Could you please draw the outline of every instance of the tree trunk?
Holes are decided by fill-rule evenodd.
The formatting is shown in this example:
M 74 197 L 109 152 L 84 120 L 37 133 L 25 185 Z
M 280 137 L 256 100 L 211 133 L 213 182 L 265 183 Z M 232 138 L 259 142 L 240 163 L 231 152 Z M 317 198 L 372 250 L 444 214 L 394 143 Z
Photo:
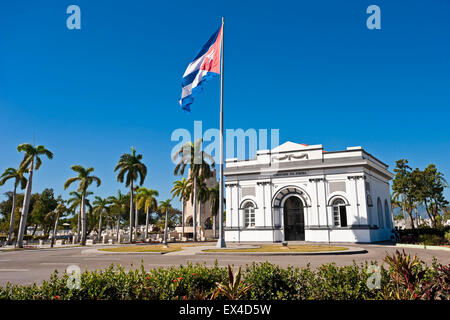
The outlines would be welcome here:
M 145 240 L 148 239 L 148 233 L 149 217 L 149 212 L 150 208 L 148 207 L 147 206 L 146 214 L 146 218 L 145 233 Z
M 199 200 L 198 211 L 198 226 L 199 230 L 198 235 L 199 241 L 202 241 L 203 230 L 202 229 L 202 204 Z
M 197 190 L 196 177 L 193 177 L 194 181 L 193 196 L 193 202 L 194 206 L 193 211 L 193 241 L 196 241 L 197 239 L 196 234 L 197 236 L 196 228 L 197 230 L 197 221 L 196 217 L 197 213 L 197 202 L 196 198 Z
M 185 210 L 184 203 L 184 199 L 182 199 L 182 238 L 184 238 L 185 224 L 185 217 L 184 208 Z
M 168 220 L 168 212 L 166 209 L 165 216 L 165 223 L 164 234 L 164 238 L 163 243 L 166 244 L 167 244 L 167 236 Z
M 15 207 L 16 205 L 16 192 L 17 186 L 15 183 L 14 187 L 12 205 L 11 215 L 10 220 L 10 224 L 8 236 L 7 240 L 7 244 L 10 245 L 12 244 L 12 235 L 14 228 Z
M 80 243 L 83 247 L 86 243 L 86 238 L 87 234 L 86 225 L 86 221 L 85 202 L 85 194 L 83 194 L 82 196 L 81 219 L 81 243 Z
M 98 240 L 100 244 L 101 242 L 102 226 L 102 213 L 100 213 L 99 222 L 99 226 L 98 235 L 99 239 Z
M 129 228 L 129 242 L 132 243 L 133 241 L 133 228 L 134 222 L 133 203 L 133 181 L 131 181 L 130 188 L 130 212 L 129 217 L 130 215 Z
M 120 240 L 119 236 L 120 226 L 120 216 L 119 214 L 117 221 L 117 229 L 116 238 L 116 242 L 119 243 L 119 238 Z
M 411 224 L 412 230 L 415 230 L 414 219 L 412 213 L 412 208 L 410 213 L 408 210 L 407 212 L 406 207 L 406 201 L 404 193 L 402 196 L 402 204 L 403 208 L 402 208 L 405 221 L 406 221 L 406 214 L 404 213 L 408 213 L 409 216 L 411 220 Z
M 214 231 L 213 233 L 215 239 L 217 236 L 216 224 L 217 218 L 216 220 L 216 215 L 214 215 L 213 218 L 213 224 Z
M 19 248 L 23 248 L 23 239 L 26 229 L 26 225 L 31 195 L 32 185 L 33 172 L 34 166 L 34 157 L 31 163 L 30 168 L 30 172 L 26 188 L 23 204 L 21 215 L 20 223 L 18 233 L 17 245 Z
M 82 204 L 80 204 L 80 209 L 78 214 L 77 225 L 77 241 L 79 244 L 80 240 L 80 236 L 81 232 L 80 234 L 81 228 L 81 218 Z
M 32 234 L 32 236 L 34 236 L 36 231 L 37 231 L 38 225 L 39 224 L 35 224 Z M 48 228 L 47 226 L 48 229 L 44 229 L 44 234 L 48 234 L 49 233 L 48 230 L 52 227 Z
M 135 213 L 134 234 L 135 241 L 137 241 L 138 237 L 137 230 L 138 232 L 138 210 L 137 203 L 135 203 Z
M 51 247 L 53 248 L 56 238 L 57 229 L 59 218 L 59 213 L 58 213 L 55 218 L 55 222 L 53 232 L 51 243 Z

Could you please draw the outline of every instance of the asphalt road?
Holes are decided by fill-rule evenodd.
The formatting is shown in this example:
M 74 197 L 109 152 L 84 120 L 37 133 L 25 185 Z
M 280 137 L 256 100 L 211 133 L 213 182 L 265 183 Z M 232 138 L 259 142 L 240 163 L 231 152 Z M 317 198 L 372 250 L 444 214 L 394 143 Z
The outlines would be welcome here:
M 296 266 L 303 267 L 309 264 L 314 268 L 324 263 L 334 262 L 338 265 L 349 265 L 354 262 L 375 261 L 381 262 L 386 254 L 392 254 L 397 248 L 386 245 L 356 245 L 369 251 L 364 254 L 342 255 L 287 256 L 257 256 L 235 255 L 197 255 L 166 254 L 160 255 L 140 253 L 132 254 L 104 254 L 96 252 L 90 247 L 82 247 L 10 251 L 0 251 L 0 286 L 5 286 L 8 282 L 16 284 L 25 284 L 40 283 L 44 280 L 48 280 L 50 275 L 55 269 L 63 273 L 69 265 L 77 265 L 83 270 L 103 269 L 112 264 L 120 264 L 127 269 L 139 267 L 142 261 L 146 269 L 161 267 L 175 266 L 188 263 L 205 263 L 210 266 L 217 260 L 220 266 L 233 265 L 245 265 L 254 262 L 262 262 L 266 261 L 283 266 Z M 406 253 L 415 254 L 430 265 L 434 256 L 441 264 L 450 264 L 450 251 L 403 248 Z M 353 245 L 344 245 L 350 247 Z

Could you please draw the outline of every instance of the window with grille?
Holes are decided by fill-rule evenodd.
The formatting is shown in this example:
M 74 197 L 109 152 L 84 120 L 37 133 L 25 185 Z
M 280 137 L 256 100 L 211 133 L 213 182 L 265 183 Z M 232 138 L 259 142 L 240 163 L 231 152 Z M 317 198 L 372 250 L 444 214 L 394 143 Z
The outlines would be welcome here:
M 332 202 L 333 213 L 333 222 L 334 226 L 339 227 L 347 227 L 347 221 L 346 206 L 345 202 L 341 199 L 337 199 Z
M 253 205 L 251 203 L 247 205 L 244 210 L 245 227 L 248 228 L 254 228 L 255 226 L 255 209 Z

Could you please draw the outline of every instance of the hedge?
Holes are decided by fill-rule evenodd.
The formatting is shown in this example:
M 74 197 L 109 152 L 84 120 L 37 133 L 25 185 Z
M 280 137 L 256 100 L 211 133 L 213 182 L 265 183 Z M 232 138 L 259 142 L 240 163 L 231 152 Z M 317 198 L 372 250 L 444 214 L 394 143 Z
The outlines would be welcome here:
M 267 262 L 248 265 L 242 270 L 230 267 L 226 268 L 216 265 L 209 267 L 201 264 L 145 270 L 143 266 L 126 272 L 123 267 L 112 265 L 104 270 L 81 272 L 79 288 L 69 285 L 69 274 L 54 272 L 48 281 L 44 281 L 41 285 L 15 285 L 9 284 L 0 289 L 0 299 L 29 300 L 119 300 L 148 299 L 152 300 L 209 299 L 284 300 L 352 300 L 375 299 L 449 299 L 450 268 L 435 261 L 429 266 L 415 256 L 411 257 L 403 252 L 397 252 L 393 255 L 386 257 L 387 268 L 376 263 L 353 264 L 349 266 L 338 266 L 332 263 L 313 269 L 308 266 L 304 268 L 284 268 Z M 379 275 L 379 285 L 374 288 L 368 284 L 373 283 L 374 275 Z

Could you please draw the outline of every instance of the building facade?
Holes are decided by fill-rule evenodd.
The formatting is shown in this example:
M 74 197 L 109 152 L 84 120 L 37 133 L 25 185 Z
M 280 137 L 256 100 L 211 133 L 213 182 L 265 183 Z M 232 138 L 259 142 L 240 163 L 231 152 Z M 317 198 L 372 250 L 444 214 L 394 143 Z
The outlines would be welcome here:
M 226 207 L 225 240 L 231 242 L 264 241 L 270 242 L 293 241 L 332 242 L 352 242 L 367 243 L 391 239 L 393 222 L 390 204 L 390 194 L 389 181 L 394 177 L 388 170 L 388 166 L 368 153 L 360 147 L 350 147 L 343 151 L 328 152 L 324 151 L 322 145 L 307 145 L 287 142 L 271 150 L 259 150 L 255 159 L 247 160 L 227 159 L 225 172 L 226 182 Z

